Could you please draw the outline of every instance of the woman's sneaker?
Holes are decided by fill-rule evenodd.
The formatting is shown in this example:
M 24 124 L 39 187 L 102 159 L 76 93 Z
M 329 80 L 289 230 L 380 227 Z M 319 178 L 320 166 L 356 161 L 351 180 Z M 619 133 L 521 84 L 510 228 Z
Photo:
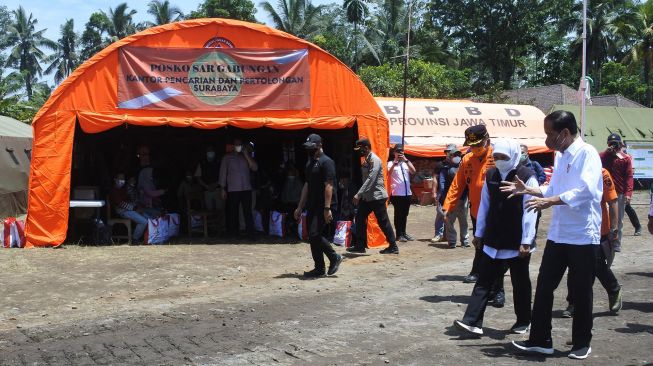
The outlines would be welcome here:
M 512 345 L 519 350 L 529 353 L 534 353 L 541 354 L 550 355 L 554 353 L 551 340 L 544 342 L 538 343 L 528 340 L 526 341 L 512 341 Z

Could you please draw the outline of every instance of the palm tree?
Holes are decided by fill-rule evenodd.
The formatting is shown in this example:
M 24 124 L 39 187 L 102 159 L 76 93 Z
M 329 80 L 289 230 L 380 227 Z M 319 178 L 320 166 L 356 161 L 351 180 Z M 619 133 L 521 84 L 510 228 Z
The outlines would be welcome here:
M 367 15 L 369 11 L 365 0 L 344 0 L 343 6 L 346 10 L 347 14 L 347 19 L 349 22 L 354 24 L 354 49 L 355 53 L 352 67 L 355 72 L 358 61 L 358 23 L 362 21 Z
M 102 12 L 107 21 L 108 27 L 107 32 L 114 42 L 127 36 L 136 33 L 138 29 L 132 18 L 138 11 L 131 9 L 133 10 L 128 11 L 127 3 L 120 4 L 114 9 L 109 8 L 109 14 Z
M 638 5 L 636 15 L 636 21 L 629 24 L 628 28 L 633 38 L 633 44 L 623 61 L 632 66 L 642 65 L 644 81 L 646 85 L 646 100 L 647 106 L 651 107 L 652 103 L 652 96 L 651 75 L 653 72 L 653 0 L 649 0 Z
M 57 84 L 61 82 L 72 73 L 79 63 L 78 53 L 77 55 L 78 36 L 74 31 L 74 23 L 73 19 L 69 19 L 61 27 L 60 33 L 61 37 L 57 43 L 57 47 L 54 53 L 46 58 L 46 62 L 50 64 L 45 71 L 46 74 L 50 74 L 55 71 L 54 79 Z
M 589 71 L 596 83 L 596 89 L 600 91 L 600 85 L 601 81 L 600 72 L 601 66 L 606 62 L 610 60 L 614 60 L 619 56 L 623 23 L 627 24 L 632 13 L 629 9 L 633 3 L 629 0 L 590 0 L 588 7 L 587 20 L 587 65 Z M 576 29 L 577 37 L 572 44 L 572 57 L 582 60 L 582 23 L 579 12 L 578 20 L 576 23 Z M 580 10 L 579 6 L 575 7 Z
M 171 6 L 168 0 L 163 1 L 159 0 L 152 0 L 148 5 L 147 13 L 153 16 L 155 20 L 154 22 L 146 22 L 152 26 L 166 24 L 177 21 L 182 20 L 184 16 L 183 12 L 179 8 L 175 6 Z
M 6 66 L 16 68 L 23 79 L 25 86 L 28 99 L 31 100 L 33 91 L 32 87 L 37 75 L 42 76 L 42 69 L 39 63 L 45 59 L 45 55 L 41 48 L 45 47 L 52 50 L 56 49 L 56 43 L 44 37 L 43 34 L 46 30 L 46 28 L 35 32 L 35 28 L 38 22 L 30 13 L 28 17 L 21 5 L 17 10 L 11 11 L 14 18 L 8 27 L 8 38 L 11 50 L 6 62 Z
M 278 12 L 267 0 L 259 5 L 271 16 L 276 28 L 283 31 L 294 35 L 301 38 L 307 39 L 319 30 L 317 19 L 323 9 L 324 5 L 315 6 L 308 0 L 278 0 L 277 6 L 279 10 Z

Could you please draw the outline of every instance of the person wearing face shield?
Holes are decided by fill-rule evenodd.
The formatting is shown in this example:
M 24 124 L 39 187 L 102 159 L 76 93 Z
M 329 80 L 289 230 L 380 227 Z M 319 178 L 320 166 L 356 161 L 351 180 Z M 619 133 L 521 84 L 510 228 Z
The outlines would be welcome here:
M 216 156 L 216 151 L 212 145 L 208 145 L 205 150 L 205 154 L 202 160 L 197 166 L 194 173 L 194 177 L 203 189 L 205 209 L 218 213 L 219 231 L 223 231 L 224 211 L 224 202 L 222 188 L 219 182 L 220 164 Z
M 151 216 L 147 214 L 145 210 L 134 200 L 130 198 L 126 184 L 125 175 L 122 173 L 117 173 L 114 178 L 114 184 L 109 193 L 109 200 L 111 203 L 112 210 L 119 216 L 123 218 L 129 219 L 136 223 L 136 226 L 132 234 L 132 241 L 137 242 L 141 240 L 147 226 L 148 220 Z
M 462 247 L 469 247 L 469 237 L 467 217 L 467 206 L 468 196 L 467 191 L 464 191 L 456 206 L 449 212 L 448 218 L 445 222 L 445 227 L 446 237 L 450 248 L 455 248 L 457 240 L 457 232 L 455 228 L 455 222 L 458 221 L 460 233 L 460 241 Z M 454 146 L 450 147 L 443 167 L 440 171 L 438 178 L 438 184 L 440 187 L 439 204 L 443 205 L 448 192 L 455 177 L 459 169 L 462 158 L 462 153 Z
M 634 172 L 631 155 L 626 154 L 623 150 L 624 146 L 620 134 L 613 133 L 608 136 L 607 142 L 608 148 L 600 154 L 602 165 L 611 175 L 618 197 L 617 203 L 618 211 L 618 239 L 615 243 L 615 251 L 620 252 L 620 245 L 623 233 L 623 223 L 626 205 L 629 205 L 632 197 L 634 184 Z M 635 227 L 636 235 L 641 234 L 641 224 L 640 227 Z
M 527 210 L 541 210 L 552 208 L 552 214 L 545 247 L 540 266 L 533 305 L 530 335 L 527 341 L 512 341 L 513 346 L 521 352 L 550 355 L 554 353 L 552 335 L 552 308 L 555 290 L 558 286 L 566 269 L 569 268 L 570 284 L 574 311 L 572 327 L 572 348 L 567 357 L 574 359 L 585 359 L 591 354 L 593 295 L 597 252 L 600 248 L 601 231 L 601 203 L 603 192 L 603 185 L 601 160 L 596 149 L 581 139 L 577 123 L 573 114 L 567 111 L 555 111 L 544 118 L 544 131 L 547 137 L 545 141 L 547 147 L 556 151 L 553 173 L 548 186 L 530 187 L 517 177 L 512 181 L 503 181 L 501 191 L 513 195 L 529 195 L 535 197 L 526 202 Z
M 239 211 L 242 206 L 246 230 L 249 237 L 253 240 L 255 235 L 252 211 L 252 193 L 251 172 L 256 172 L 258 169 L 258 165 L 251 155 L 251 144 L 243 144 L 241 139 L 237 138 L 233 140 L 233 151 L 224 155 L 220 164 L 220 170 L 218 183 L 222 190 L 223 199 L 226 199 L 227 209 L 227 231 L 230 237 L 238 234 L 239 226 Z
M 470 146 L 470 152 L 463 157 L 459 168 L 452 181 L 443 204 L 443 210 L 445 213 L 445 223 L 448 218 L 449 213 L 453 211 L 463 197 L 465 192 L 467 192 L 470 205 L 470 214 L 474 232 L 476 228 L 476 219 L 480 201 L 482 188 L 485 180 L 486 171 L 494 166 L 494 162 L 492 158 L 492 148 L 490 144 L 490 138 L 486 126 L 480 125 L 471 126 L 465 130 L 465 139 L 464 146 Z M 472 268 L 468 276 L 464 278 L 463 282 L 468 283 L 475 283 L 478 278 L 479 264 L 482 254 L 480 248 L 476 248 Z
M 342 260 L 342 256 L 336 253 L 331 244 L 323 235 L 326 226 L 333 221 L 333 211 L 337 206 L 336 170 L 334 161 L 325 154 L 322 149 L 322 138 L 316 134 L 310 134 L 303 145 L 308 155 L 308 159 L 305 169 L 305 175 L 306 181 L 303 186 L 299 202 L 294 212 L 295 219 L 299 222 L 304 209 L 306 209 L 306 220 L 312 257 L 314 262 L 314 269 L 303 274 L 305 278 L 317 278 L 335 274 L 338 270 Z M 324 255 L 330 260 L 328 271 L 325 266 Z
M 389 244 L 388 248 L 381 250 L 380 254 L 399 254 L 399 249 L 397 245 L 393 229 L 387 214 L 386 202 L 388 198 L 388 194 L 385 187 L 385 181 L 383 173 L 383 165 L 380 158 L 372 152 L 370 140 L 366 138 L 362 138 L 356 141 L 354 149 L 364 160 L 361 167 L 362 171 L 363 183 L 359 190 L 354 196 L 352 200 L 354 205 L 358 205 L 358 209 L 355 220 L 356 226 L 356 245 L 346 249 L 351 253 L 365 253 L 367 245 L 367 219 L 373 211 L 377 221 Z
M 517 320 L 511 328 L 512 333 L 523 334 L 529 331 L 531 320 L 531 296 L 532 290 L 529 273 L 531 246 L 535 233 L 536 212 L 525 209 L 530 196 L 516 196 L 500 191 L 501 181 L 511 181 L 517 176 L 529 187 L 539 187 L 533 170 L 520 164 L 521 148 L 515 139 L 498 139 L 494 142 L 493 153 L 495 167 L 487 170 L 486 177 L 482 190 L 473 242 L 475 247 L 481 248 L 482 256 L 479 266 L 479 276 L 473 290 L 463 318 L 454 322 L 454 326 L 464 333 L 474 336 L 481 336 L 485 310 L 496 278 L 503 275 L 507 266 L 510 270 L 513 287 L 514 308 Z

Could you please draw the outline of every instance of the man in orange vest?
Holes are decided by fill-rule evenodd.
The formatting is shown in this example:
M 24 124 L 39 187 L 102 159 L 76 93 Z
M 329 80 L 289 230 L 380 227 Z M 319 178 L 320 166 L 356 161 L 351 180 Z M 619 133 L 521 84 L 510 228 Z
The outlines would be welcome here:
M 443 211 L 445 211 L 445 221 L 447 218 L 447 213 L 455 208 L 466 189 L 467 190 L 470 204 L 470 212 L 474 233 L 476 229 L 476 217 L 479 208 L 482 188 L 485 181 L 486 171 L 490 168 L 494 167 L 494 162 L 492 156 L 492 148 L 490 144 L 490 139 L 485 125 L 478 125 L 469 127 L 465 131 L 465 139 L 464 146 L 470 146 L 470 153 L 467 153 L 462 159 L 459 169 L 452 182 L 443 205 Z M 469 274 L 464 280 L 465 283 L 475 283 L 478 278 L 479 261 L 482 256 L 482 252 L 481 248 L 476 248 L 472 269 Z

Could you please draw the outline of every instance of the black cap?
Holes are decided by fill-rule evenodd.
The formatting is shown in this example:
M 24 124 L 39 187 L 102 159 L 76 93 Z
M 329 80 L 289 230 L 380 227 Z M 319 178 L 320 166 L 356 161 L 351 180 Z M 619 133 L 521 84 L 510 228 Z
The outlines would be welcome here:
M 465 131 L 465 139 L 464 146 L 474 146 L 480 144 L 488 135 L 487 129 L 485 125 L 482 124 L 468 127 Z
M 608 136 L 607 141 L 607 143 L 610 144 L 610 142 L 619 142 L 620 144 L 622 143 L 622 139 L 620 135 L 616 133 L 612 133 Z
M 402 144 L 396 144 L 394 147 L 394 151 L 399 152 L 403 152 L 404 150 L 404 145 Z
M 356 141 L 355 145 L 354 150 L 359 150 L 361 147 L 366 146 L 366 147 L 371 148 L 371 144 L 368 138 L 363 137 Z
M 446 152 L 450 151 L 457 150 L 457 148 L 455 144 L 451 143 L 449 144 L 447 144 L 446 148 L 443 150 Z
M 308 149 L 315 149 L 319 147 L 322 143 L 322 140 L 320 136 L 316 134 L 310 134 L 307 138 L 303 146 Z

